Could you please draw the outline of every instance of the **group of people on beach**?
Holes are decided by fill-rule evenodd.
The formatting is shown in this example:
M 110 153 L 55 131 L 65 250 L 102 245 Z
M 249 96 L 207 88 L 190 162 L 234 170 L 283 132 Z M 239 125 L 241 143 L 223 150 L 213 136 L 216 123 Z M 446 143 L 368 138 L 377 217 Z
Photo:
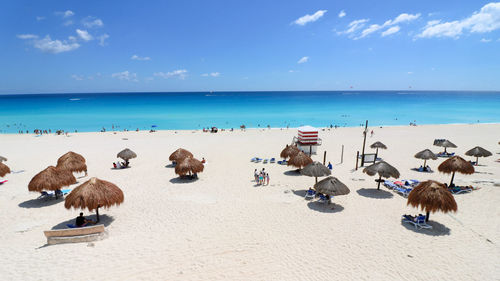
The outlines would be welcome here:
M 261 168 L 263 169 L 260 172 L 256 169 L 255 168 L 254 174 L 254 178 L 258 185 L 269 185 L 270 179 L 269 175 L 266 171 L 265 173 L 265 168 Z

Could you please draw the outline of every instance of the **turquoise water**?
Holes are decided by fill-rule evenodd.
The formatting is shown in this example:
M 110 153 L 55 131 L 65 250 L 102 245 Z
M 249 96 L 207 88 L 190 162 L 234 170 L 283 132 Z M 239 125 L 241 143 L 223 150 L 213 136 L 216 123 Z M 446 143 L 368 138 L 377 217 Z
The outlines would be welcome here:
M 301 92 L 252 92 L 142 93 L 68 94 L 6 95 L 0 95 L 0 103 L 2 110 L 0 117 L 0 133 L 16 133 L 20 130 L 32 132 L 34 129 L 75 131 L 100 131 L 103 127 L 110 131 L 114 125 L 119 130 L 150 129 L 153 124 L 159 129 L 200 129 L 204 127 L 237 128 L 244 123 L 248 127 L 295 127 L 306 124 L 314 126 L 358 126 L 368 119 L 370 125 L 406 125 L 414 121 L 418 124 L 483 123 L 500 122 L 500 92 L 385 91 L 327 92 L 305 91 Z

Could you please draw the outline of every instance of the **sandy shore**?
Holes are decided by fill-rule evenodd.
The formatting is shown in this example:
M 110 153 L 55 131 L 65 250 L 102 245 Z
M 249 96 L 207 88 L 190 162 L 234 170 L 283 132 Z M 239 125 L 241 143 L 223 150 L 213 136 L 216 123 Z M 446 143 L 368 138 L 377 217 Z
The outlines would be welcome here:
M 78 133 L 67 136 L 0 135 L 0 154 L 10 159 L 5 163 L 15 172 L 6 176 L 8 182 L 0 186 L 0 222 L 1 252 L 0 279 L 5 280 L 372 280 L 500 280 L 500 185 L 500 164 L 494 161 L 499 158 L 500 124 L 482 125 L 443 125 L 374 128 L 374 137 L 368 137 L 367 145 L 380 140 L 389 148 L 378 152 L 383 159 L 399 169 L 402 178 L 423 180 L 432 179 L 448 182 L 451 176 L 442 173 L 424 174 L 410 170 L 424 162 L 412 156 L 427 147 L 437 153 L 441 148 L 431 146 L 435 138 L 447 138 L 459 147 L 452 150 L 470 161 L 463 153 L 477 144 L 491 151 L 492 157 L 480 158 L 476 173 L 468 176 L 457 174 L 455 183 L 476 186 L 480 189 L 469 194 L 455 195 L 459 212 L 450 214 L 436 213 L 431 215 L 432 230 L 418 231 L 401 223 L 401 214 L 420 212 L 406 205 L 406 199 L 384 188 L 377 192 L 374 178 L 354 169 L 356 152 L 362 146 L 362 128 L 340 128 L 320 132 L 323 143 L 313 160 L 323 161 L 323 151 L 327 150 L 327 161 L 334 163 L 333 174 L 351 189 L 350 195 L 334 197 L 334 209 L 303 198 L 304 190 L 314 183 L 314 178 L 290 175 L 292 168 L 275 164 L 256 164 L 249 161 L 254 156 L 279 158 L 280 151 L 297 133 L 296 129 L 248 130 L 213 134 L 189 131 Z M 93 176 L 113 182 L 125 192 L 125 203 L 100 212 L 109 232 L 108 239 L 90 244 L 84 243 L 47 246 L 43 231 L 74 220 L 80 210 L 66 210 L 62 200 L 37 201 L 38 194 L 28 192 L 27 185 L 34 175 L 49 165 L 55 165 L 58 157 L 71 149 L 86 157 L 89 177 L 79 178 L 80 184 Z M 185 183 L 178 180 L 173 168 L 167 167 L 169 154 L 179 147 L 189 149 L 199 160 L 203 157 L 209 161 L 196 182 Z M 117 153 L 127 146 L 139 155 L 131 161 L 132 169 L 110 170 Z M 257 187 L 253 181 L 253 170 L 266 167 L 272 181 L 269 186 Z M 435 171 L 443 159 L 427 162 Z M 339 163 L 342 144 L 345 148 L 343 165 Z

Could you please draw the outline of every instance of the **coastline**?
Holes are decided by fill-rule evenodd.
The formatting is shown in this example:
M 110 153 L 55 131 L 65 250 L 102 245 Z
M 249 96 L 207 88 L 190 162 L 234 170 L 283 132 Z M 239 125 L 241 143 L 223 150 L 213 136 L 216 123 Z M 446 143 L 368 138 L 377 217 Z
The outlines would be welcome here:
M 250 129 L 212 134 L 189 130 L 145 132 L 76 133 L 68 137 L 51 135 L 35 138 L 30 135 L 0 135 L 3 147 L 0 155 L 8 158 L 7 164 L 13 172 L 7 175 L 8 182 L 2 185 L 0 223 L 4 226 L 0 232 L 5 247 L 0 256 L 4 263 L 0 273 L 5 279 L 28 280 L 52 279 L 56 276 L 69 276 L 75 280 L 95 279 L 168 280 L 300 280 L 365 279 L 410 280 L 418 279 L 493 280 L 500 278 L 498 247 L 500 241 L 499 190 L 499 154 L 500 124 L 490 124 L 368 127 L 374 130 L 374 137 L 367 137 L 367 146 L 376 141 L 382 141 L 389 149 L 379 151 L 380 157 L 398 169 L 402 178 L 448 182 L 451 175 L 440 173 L 425 174 L 412 171 L 423 162 L 413 157 L 416 152 L 428 148 L 435 152 L 443 149 L 432 145 L 434 138 L 448 138 L 459 147 L 451 150 L 467 160 L 473 160 L 463 153 L 477 144 L 494 153 L 492 157 L 482 158 L 475 174 L 469 175 L 456 174 L 455 181 L 461 185 L 473 185 L 479 189 L 468 194 L 455 195 L 459 212 L 445 214 L 438 212 L 431 215 L 432 230 L 419 231 L 401 222 L 401 214 L 416 214 L 422 211 L 407 206 L 405 198 L 383 187 L 377 194 L 375 179 L 354 168 L 356 151 L 361 150 L 363 140 L 361 127 L 341 128 L 318 132 L 324 142 L 312 160 L 323 161 L 323 153 L 327 150 L 327 162 L 333 163 L 333 175 L 349 187 L 351 194 L 333 197 L 333 210 L 316 202 L 304 200 L 303 192 L 314 183 L 314 178 L 294 175 L 292 166 L 249 162 L 252 157 L 279 158 L 279 153 L 297 134 L 297 129 Z M 54 165 L 58 157 L 70 150 L 81 154 L 86 158 L 89 176 L 77 175 L 79 183 L 68 188 L 73 188 L 94 176 L 114 183 L 124 191 L 124 204 L 100 211 L 109 234 L 107 239 L 89 244 L 85 243 L 47 246 L 43 231 L 74 220 L 80 210 L 65 210 L 63 201 L 35 201 L 39 194 L 28 192 L 27 184 L 34 175 L 49 165 Z M 188 148 L 198 159 L 204 158 L 208 161 L 198 180 L 191 182 L 180 182 L 173 169 L 167 166 L 169 154 L 179 147 Z M 131 169 L 111 170 L 117 152 L 127 147 L 137 153 L 137 158 L 131 160 Z M 270 173 L 271 179 L 269 186 L 256 186 L 253 180 L 253 170 L 263 168 Z M 83 263 L 92 270 L 82 275 L 75 270 Z M 435 170 L 444 159 L 427 162 Z M 54 266 L 53 260 L 64 260 L 64 266 Z M 336 264 L 334 273 L 324 273 L 332 264 Z M 344 148 L 344 162 L 340 164 L 342 144 Z

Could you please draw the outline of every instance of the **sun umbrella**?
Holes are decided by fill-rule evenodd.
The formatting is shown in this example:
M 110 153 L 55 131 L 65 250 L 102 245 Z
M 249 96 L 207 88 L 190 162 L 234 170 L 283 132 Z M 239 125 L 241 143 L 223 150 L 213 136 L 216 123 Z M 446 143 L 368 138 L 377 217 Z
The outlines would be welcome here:
M 44 170 L 39 173 L 32 178 L 28 186 L 28 191 L 40 192 L 46 190 L 60 190 L 64 186 L 68 186 L 72 184 L 76 183 L 76 179 L 73 175 L 71 171 L 57 168 L 53 166 L 49 166 Z M 56 197 L 57 199 L 57 192 Z
M 0 162 L 8 161 L 6 160 L 8 159 L 2 156 L 0 156 Z
M 7 174 L 11 172 L 9 167 L 3 163 L 1 161 L 0 163 L 0 177 L 4 177 Z
M 450 186 L 452 186 L 455 174 L 455 172 L 458 172 L 464 174 L 473 174 L 475 171 L 473 165 L 469 162 L 458 156 L 454 156 L 446 160 L 437 167 L 439 171 L 447 174 L 452 173 L 452 177 L 450 182 Z
M 444 184 L 432 180 L 428 180 L 420 183 L 411 191 L 408 197 L 407 205 L 411 205 L 417 208 L 420 206 L 422 210 L 426 212 L 426 221 L 428 221 L 430 213 L 431 212 L 441 211 L 445 213 L 452 211 L 457 211 L 457 204 L 454 197 Z
M 319 162 L 315 161 L 314 162 L 304 167 L 300 172 L 303 176 L 304 175 L 312 177 L 315 177 L 315 183 L 318 183 L 317 178 L 320 177 L 331 175 L 331 170 L 330 170 L 325 166 Z
M 189 157 L 193 157 L 193 154 L 187 150 L 183 149 L 184 148 L 179 148 L 170 155 L 169 160 L 172 161 L 179 162 L 183 159 Z
M 87 169 L 86 162 L 85 158 L 81 155 L 71 151 L 59 157 L 56 168 L 67 170 L 73 172 L 83 172 L 87 173 Z
M 191 175 L 193 173 L 198 173 L 203 171 L 204 169 L 204 165 L 200 161 L 196 159 L 191 157 L 186 157 L 188 158 L 185 158 L 179 162 L 177 164 L 175 168 L 175 173 L 181 176 L 183 176 L 187 174 Z
M 457 148 L 457 146 L 448 140 L 437 140 L 439 141 L 435 141 L 434 144 L 436 146 L 443 147 L 445 148 L 444 152 L 447 153 L 446 149 L 449 147 L 452 148 Z
M 72 159 L 85 163 L 86 162 L 85 158 L 81 155 L 77 153 L 70 151 L 59 157 L 58 161 L 58 165 L 60 162 L 64 162 L 64 161 L 69 158 Z
M 437 157 L 431 150 L 427 149 L 424 150 L 419 152 L 413 157 L 420 159 L 422 159 L 424 160 L 424 164 L 423 167 L 426 167 L 426 160 L 433 159 L 431 160 L 436 160 L 437 158 Z
M 131 150 L 127 148 L 117 154 L 117 157 L 122 159 L 125 160 L 125 166 L 128 167 L 130 159 L 138 157 L 137 156 L 137 154 Z
M 400 174 L 398 170 L 394 167 L 384 161 L 380 161 L 369 166 L 364 169 L 363 172 L 369 174 L 367 175 L 373 176 L 377 174 L 379 175 L 379 179 L 377 180 L 378 184 L 377 189 L 379 189 L 382 177 L 387 178 L 391 177 L 395 178 L 399 178 Z
M 330 176 L 320 181 L 314 185 L 314 188 L 317 192 L 332 196 L 345 195 L 349 194 L 350 192 L 349 188 L 343 183 L 335 177 Z
M 69 209 L 72 207 L 76 209 L 78 208 L 83 209 L 87 208 L 89 211 L 96 210 L 97 222 L 99 222 L 99 215 L 98 208 L 103 207 L 108 208 L 113 205 L 118 205 L 124 202 L 124 195 L 121 189 L 114 184 L 110 182 L 93 177 L 92 178 L 74 189 L 70 194 L 66 196 L 65 203 L 65 208 Z
M 294 156 L 298 154 L 300 150 L 294 145 L 289 145 L 287 144 L 285 148 L 281 151 L 280 156 L 281 158 L 286 159 L 286 158 Z
M 374 143 L 369 147 L 377 149 L 376 150 L 376 154 L 378 154 L 378 150 L 379 148 L 382 149 L 387 149 L 386 145 L 385 145 L 379 141 L 378 141 Z
M 300 151 L 295 155 L 290 157 L 290 158 L 287 165 L 296 167 L 300 169 L 312 163 L 313 162 L 311 158 L 307 155 L 301 151 Z
M 478 163 L 478 157 L 488 157 L 492 155 L 493 154 L 489 151 L 481 147 L 477 146 L 472 149 L 466 152 L 465 154 L 469 156 L 473 156 L 476 157 L 476 166 Z

